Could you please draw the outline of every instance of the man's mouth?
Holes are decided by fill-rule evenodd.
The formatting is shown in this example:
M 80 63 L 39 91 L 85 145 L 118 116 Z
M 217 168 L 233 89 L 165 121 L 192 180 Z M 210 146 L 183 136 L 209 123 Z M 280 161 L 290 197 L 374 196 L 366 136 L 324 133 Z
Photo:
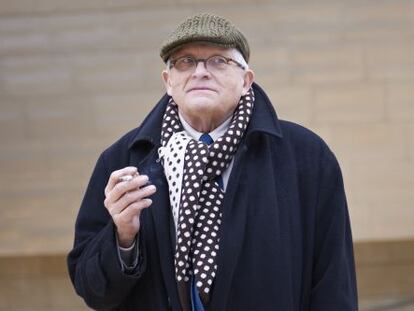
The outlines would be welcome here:
M 207 87 L 192 87 L 194 88 L 190 88 L 188 91 L 188 92 L 197 91 L 210 91 L 214 92 L 215 90 L 212 89 Z

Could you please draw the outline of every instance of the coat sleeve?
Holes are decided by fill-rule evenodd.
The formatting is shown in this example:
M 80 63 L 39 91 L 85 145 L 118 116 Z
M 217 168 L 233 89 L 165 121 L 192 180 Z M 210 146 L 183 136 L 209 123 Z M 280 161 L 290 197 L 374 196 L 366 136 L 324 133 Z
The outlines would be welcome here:
M 69 274 L 76 291 L 85 301 L 87 305 L 95 309 L 104 310 L 111 310 L 122 304 L 124 300 L 139 279 L 145 269 L 145 250 L 140 248 L 140 258 L 139 263 L 135 270 L 129 273 L 124 273 L 119 259 L 114 226 L 112 219 L 104 206 L 104 189 L 111 173 L 105 167 L 104 152 L 98 160 L 89 183 L 76 220 L 74 246 L 67 259 Z
M 342 176 L 337 160 L 330 150 L 328 149 L 321 158 L 319 190 L 315 229 L 314 260 L 312 279 L 312 286 L 310 300 L 310 310 L 315 311 L 358 311 L 356 280 L 352 238 L 348 211 Z

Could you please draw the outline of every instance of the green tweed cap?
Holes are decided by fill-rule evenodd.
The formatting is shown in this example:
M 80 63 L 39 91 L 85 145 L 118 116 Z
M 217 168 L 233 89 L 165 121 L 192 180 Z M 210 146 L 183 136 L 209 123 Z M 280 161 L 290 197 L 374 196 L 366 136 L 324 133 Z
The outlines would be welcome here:
M 221 46 L 227 48 L 235 48 L 240 51 L 247 63 L 249 61 L 250 49 L 247 41 L 244 35 L 228 20 L 223 17 L 207 13 L 201 13 L 188 18 L 179 25 L 163 43 L 160 51 L 160 55 L 164 62 L 167 62 L 170 55 L 187 43 L 203 43 Z

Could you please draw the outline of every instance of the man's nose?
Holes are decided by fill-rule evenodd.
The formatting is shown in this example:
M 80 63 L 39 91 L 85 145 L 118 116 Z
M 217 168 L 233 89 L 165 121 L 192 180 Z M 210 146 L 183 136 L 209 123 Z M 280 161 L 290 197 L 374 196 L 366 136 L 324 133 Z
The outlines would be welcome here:
M 198 61 L 194 70 L 193 75 L 210 75 L 210 73 L 207 69 L 205 61 Z

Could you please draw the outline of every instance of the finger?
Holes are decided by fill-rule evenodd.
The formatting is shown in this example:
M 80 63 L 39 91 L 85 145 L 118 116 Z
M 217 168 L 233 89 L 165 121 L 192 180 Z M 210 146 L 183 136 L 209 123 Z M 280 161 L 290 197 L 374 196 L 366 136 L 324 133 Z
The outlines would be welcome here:
M 125 225 L 130 224 L 134 222 L 134 218 L 137 217 L 139 218 L 142 210 L 148 207 L 152 204 L 152 200 L 150 199 L 145 199 L 138 202 L 135 202 L 130 205 L 126 208 L 120 213 L 113 216 L 112 216 L 116 225 Z
M 139 202 L 135 202 L 130 205 L 126 208 L 125 208 L 120 215 L 120 216 L 125 218 L 124 219 L 128 221 L 129 220 L 131 221 L 133 217 L 137 216 L 139 217 L 143 209 L 147 208 L 152 205 L 152 201 L 153 200 L 145 198 L 147 199 L 140 200 Z
M 105 195 L 109 195 L 108 194 L 114 187 L 119 181 L 119 178 L 124 175 L 134 175 L 138 173 L 137 170 L 137 168 L 132 166 L 130 166 L 119 170 L 113 171 L 111 174 L 107 184 L 105 188 Z
M 148 177 L 144 175 L 140 176 L 136 177 L 136 180 L 131 180 L 130 182 L 124 181 L 126 182 L 118 182 L 111 191 L 108 192 L 104 201 L 104 205 L 107 209 L 111 215 L 118 213 L 127 206 L 124 204 L 119 204 L 118 200 L 127 193 L 139 189 L 137 185 L 144 184 L 148 181 Z
M 119 200 L 125 193 L 139 189 L 139 188 L 144 186 L 148 181 L 149 180 L 148 176 L 144 175 L 138 175 L 138 176 L 133 179 L 134 180 L 123 182 L 118 182 L 108 194 L 108 197 L 110 197 L 111 202 L 115 202 Z
M 153 185 L 149 185 L 138 190 L 125 193 L 116 204 L 117 205 L 119 204 L 120 208 L 122 208 L 122 209 L 136 201 L 138 202 L 139 201 L 146 198 L 146 197 L 150 196 L 156 192 L 156 187 Z
M 132 180 L 128 181 L 119 181 L 121 176 L 125 176 L 127 175 L 122 175 L 118 178 L 118 182 L 113 186 L 111 190 L 106 192 L 106 197 L 112 202 L 114 202 L 118 200 L 125 192 L 134 190 L 147 183 L 148 181 L 148 176 L 144 175 L 140 175 L 136 172 Z
M 105 190 L 105 195 L 107 195 L 114 187 L 119 181 L 120 177 L 126 175 L 134 175 L 138 174 L 137 169 L 136 167 L 130 166 L 119 170 L 113 171 L 111 174 L 106 187 Z
M 120 213 L 132 203 L 140 201 L 153 194 L 156 192 L 156 187 L 153 185 L 148 185 L 148 186 L 141 188 L 137 190 L 127 192 L 117 201 L 111 206 L 110 211 L 111 215 L 115 214 Z

